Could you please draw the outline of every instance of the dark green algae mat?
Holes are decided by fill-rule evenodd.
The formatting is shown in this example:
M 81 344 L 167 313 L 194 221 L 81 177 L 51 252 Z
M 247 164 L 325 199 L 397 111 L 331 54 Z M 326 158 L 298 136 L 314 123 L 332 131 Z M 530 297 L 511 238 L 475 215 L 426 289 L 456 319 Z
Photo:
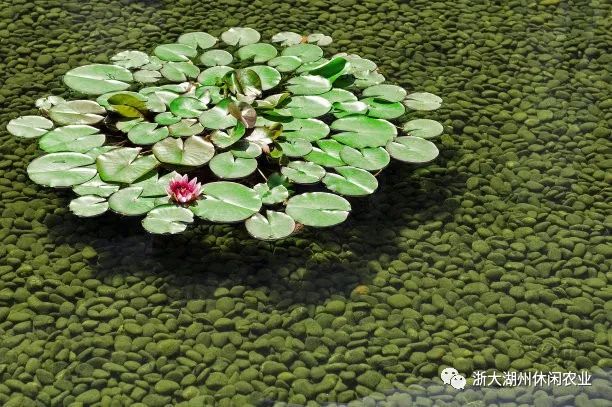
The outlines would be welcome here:
M 11 0 L 0 8 L 0 226 L 0 404 L 6 406 L 238 406 L 261 405 L 440 406 L 531 405 L 606 406 L 612 398 L 610 321 L 612 317 L 610 210 L 610 56 L 606 52 L 610 7 L 603 1 L 354 1 L 99 1 Z M 253 241 L 239 226 L 201 226 L 181 236 L 154 238 L 144 233 L 138 221 L 111 215 L 81 221 L 68 212 L 69 194 L 37 186 L 28 179 L 24 168 L 37 155 L 36 144 L 11 137 L 3 127 L 13 117 L 34 113 L 34 100 L 47 94 L 66 95 L 61 76 L 71 68 L 93 62 L 106 63 L 113 54 L 126 49 L 149 51 L 157 44 L 175 41 L 179 34 L 200 29 L 216 35 L 231 26 L 250 26 L 268 38 L 279 31 L 322 32 L 335 38 L 328 52 L 355 52 L 378 63 L 385 77 L 409 90 L 434 92 L 445 100 L 442 108 L 428 116 L 446 125 L 440 144 L 441 155 L 433 164 L 419 168 L 396 164 L 379 176 L 381 187 L 372 197 L 352 201 L 355 210 L 345 225 L 319 231 L 310 230 L 275 244 Z M 467 387 L 462 392 L 443 385 L 438 374 L 449 365 L 468 377 L 475 371 L 588 371 L 593 377 L 591 386 L 490 388 Z

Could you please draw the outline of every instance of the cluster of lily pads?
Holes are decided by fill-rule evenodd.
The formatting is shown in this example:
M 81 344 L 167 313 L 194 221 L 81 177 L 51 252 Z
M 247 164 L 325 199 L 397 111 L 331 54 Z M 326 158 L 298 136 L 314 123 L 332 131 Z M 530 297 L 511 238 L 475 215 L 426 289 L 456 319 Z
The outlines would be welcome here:
M 80 94 L 95 96 L 95 100 L 67 100 L 53 95 L 36 101 L 42 115 L 20 117 L 10 121 L 6 129 L 16 137 L 39 138 L 39 147 L 48 154 L 32 160 L 26 172 L 38 184 L 59 188 L 70 187 L 79 196 L 71 201 L 70 210 L 80 217 L 96 216 L 110 210 L 123 215 L 145 215 L 142 226 L 151 233 L 181 233 L 194 219 L 194 215 L 207 221 L 227 223 L 245 221 L 248 232 L 257 239 L 272 240 L 287 237 L 301 226 L 328 227 L 345 221 L 352 206 L 343 196 L 356 197 L 372 194 L 378 186 L 376 175 L 393 159 L 419 164 L 435 159 L 439 151 L 429 139 L 442 134 L 442 124 L 428 119 L 412 119 L 398 127 L 390 121 L 405 116 L 406 109 L 433 110 L 439 107 L 442 99 L 427 92 L 408 93 L 401 87 L 388 84 L 374 62 L 345 52 L 326 58 L 321 47 L 331 43 L 331 38 L 322 34 L 303 35 L 285 31 L 272 37 L 272 44 L 260 42 L 260 34 L 252 28 L 236 27 L 223 32 L 220 39 L 202 31 L 181 35 L 176 43 L 156 46 L 152 56 L 140 51 L 123 51 L 112 57 L 109 64 L 90 64 L 70 70 L 63 78 L 66 85 Z

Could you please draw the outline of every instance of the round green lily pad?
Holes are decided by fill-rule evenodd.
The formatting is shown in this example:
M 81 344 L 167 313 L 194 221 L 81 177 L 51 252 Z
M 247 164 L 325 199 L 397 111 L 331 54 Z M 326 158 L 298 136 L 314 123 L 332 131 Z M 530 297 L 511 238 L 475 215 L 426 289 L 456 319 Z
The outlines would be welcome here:
M 163 126 L 159 128 L 157 123 L 142 122 L 137 124 L 128 131 L 128 139 L 135 144 L 144 145 L 150 145 L 155 143 L 168 137 L 169 133 L 168 127 Z
M 183 232 L 186 229 L 187 225 L 193 222 L 193 212 L 186 208 L 173 205 L 163 205 L 155 208 L 148 212 L 146 216 L 142 221 L 142 224 L 145 229 L 151 233 L 158 234 L 174 234 Z
M 197 66 L 190 62 L 166 62 L 161 69 L 160 72 L 165 78 L 171 81 L 177 82 L 181 82 L 186 81 L 190 78 L 196 78 L 200 72 L 200 70 Z
M 385 120 L 373 118 L 365 116 L 348 116 L 334 121 L 331 125 L 331 129 L 343 131 L 343 133 L 333 134 L 333 139 L 355 148 L 374 147 L 383 146 L 397 135 L 397 129 L 393 124 Z
M 281 148 L 284 155 L 288 157 L 302 157 L 306 155 L 312 151 L 312 144 L 308 141 L 304 139 L 296 138 L 291 141 L 284 142 L 280 142 L 279 145 Z
M 284 185 L 278 185 L 271 187 L 266 183 L 258 183 L 253 188 L 259 195 L 261 199 L 263 204 L 272 205 L 282 202 L 289 197 L 289 192 Z
M 377 171 L 387 166 L 390 161 L 390 157 L 386 150 L 382 147 L 357 149 L 347 146 L 345 146 L 340 152 L 340 158 L 348 165 L 370 171 Z
M 323 192 L 309 192 L 291 197 L 287 204 L 286 213 L 294 219 L 295 221 L 307 226 L 322 227 L 332 226 L 340 223 L 346 220 L 351 209 L 350 203 L 345 199 L 335 194 Z
M 69 205 L 69 209 L 76 215 L 82 217 L 92 217 L 100 215 L 104 213 L 109 209 L 109 205 L 105 198 L 99 196 L 91 195 L 86 195 L 72 200 Z
M 247 27 L 233 27 L 222 33 L 221 38 L 226 44 L 231 45 L 243 46 L 256 43 L 258 42 L 261 36 L 257 31 L 251 28 Z
M 153 153 L 158 160 L 163 163 L 184 166 L 201 166 L 208 162 L 215 155 L 215 150 L 212 144 L 201 137 L 197 136 L 190 136 L 185 139 L 175 138 L 167 138 L 156 143 L 152 148 Z
M 183 34 L 179 37 L 177 41 L 178 43 L 187 45 L 193 48 L 207 49 L 212 47 L 217 43 L 217 38 L 205 32 L 191 32 Z
M 243 185 L 232 182 L 221 181 L 205 184 L 202 189 L 203 199 L 198 200 L 196 204 L 190 208 L 196 216 L 214 222 L 232 223 L 241 221 L 246 219 L 259 211 L 262 205 L 261 199 L 256 191 Z
M 169 126 L 168 129 L 171 136 L 176 137 L 185 137 L 200 134 L 204 130 L 204 126 L 201 125 L 197 119 L 183 119 L 176 123 Z
M 97 128 L 85 125 L 71 125 L 57 128 L 45 134 L 39 141 L 39 147 L 46 152 L 66 152 L 70 151 L 83 153 L 88 151 L 95 147 L 103 146 L 106 138 L 104 134 L 99 133 Z
M 281 75 L 278 70 L 268 66 L 262 65 L 257 65 L 249 67 L 249 69 L 253 70 L 259 77 L 261 81 L 261 89 L 265 91 L 273 88 L 277 86 L 281 81 Z
M 321 166 L 312 162 L 296 161 L 291 161 L 286 166 L 281 168 L 281 173 L 286 176 L 290 180 L 299 184 L 313 184 L 319 182 L 324 177 L 326 173 L 325 169 Z
M 329 189 L 339 194 L 347 196 L 363 196 L 371 194 L 375 191 L 378 186 L 378 181 L 371 173 L 365 170 L 349 166 L 344 167 L 337 167 L 333 169 L 337 172 L 337 174 L 331 173 L 326 174 L 322 181 L 326 186 Z
M 62 187 L 68 187 L 81 184 L 93 178 L 96 174 L 96 170 L 93 164 L 95 159 L 85 154 L 73 152 L 58 152 L 44 155 L 33 160 L 27 168 L 27 173 L 31 180 L 38 184 L 57 188 Z
M 289 122 L 283 124 L 282 134 L 288 142 L 298 139 L 303 139 L 312 142 L 326 137 L 330 131 L 329 127 L 324 122 L 317 119 L 302 119 L 296 118 Z
M 194 58 L 197 54 L 197 50 L 193 47 L 185 44 L 175 43 L 173 44 L 165 44 L 157 46 L 154 50 L 155 55 L 161 59 L 161 60 L 175 62 L 189 61 L 191 57 Z
M 294 56 L 299 58 L 302 63 L 307 63 L 316 61 L 320 59 L 323 55 L 323 50 L 319 46 L 312 44 L 302 43 L 300 44 L 293 45 L 283 49 L 282 54 L 284 56 Z
M 287 83 L 286 89 L 294 95 L 315 95 L 324 93 L 328 91 L 332 88 L 331 82 L 327 79 L 321 76 L 313 75 L 305 75 L 299 76 L 290 79 Z
M 133 80 L 132 73 L 127 69 L 123 67 L 115 65 L 99 64 L 93 64 L 75 68 L 67 72 L 64 76 L 64 82 L 68 87 L 84 94 L 95 95 L 100 95 L 108 92 L 124 90 L 128 88 Z
M 213 132 L 210 138 L 214 145 L 220 148 L 226 148 L 230 146 L 235 143 L 243 137 L 246 131 L 246 129 L 242 123 L 238 123 L 235 127 L 231 128 L 226 132 L 218 130 Z
M 116 182 L 130 184 L 149 172 L 160 164 L 153 154 L 140 156 L 141 148 L 118 148 L 97 156 L 96 167 L 101 179 L 107 182 Z
M 331 103 L 342 102 L 346 102 L 357 101 L 358 98 L 354 94 L 347 90 L 338 88 L 333 88 L 325 93 L 318 95 L 318 96 L 326 99 Z
M 114 65 L 117 65 L 128 69 L 141 67 L 142 66 L 148 64 L 150 60 L 148 55 L 141 51 L 126 50 L 118 53 L 110 58 Z
M 301 43 L 303 39 L 303 35 L 293 32 L 280 32 L 276 34 L 271 38 L 271 42 L 279 42 L 281 46 L 286 46 L 295 45 Z
M 442 125 L 438 122 L 434 120 L 426 119 L 414 119 L 404 124 L 403 129 L 404 131 L 412 136 L 427 139 L 436 137 L 442 133 L 444 129 Z
M 49 111 L 49 117 L 56 123 L 64 125 L 69 125 L 73 124 L 78 125 L 86 125 L 95 124 L 103 120 L 106 110 L 96 102 L 87 100 L 75 100 L 61 103 L 52 107 Z
M 232 55 L 228 52 L 224 50 L 210 50 L 203 53 L 200 57 L 201 63 L 205 65 L 210 67 L 219 66 L 229 65 L 233 60 Z
M 96 175 L 95 177 L 81 184 L 77 185 L 72 188 L 75 193 L 82 196 L 89 195 L 93 195 L 103 197 L 107 197 L 111 195 L 120 189 L 120 186 L 116 184 L 110 184 L 105 182 L 100 179 L 99 175 Z
M 386 145 L 386 149 L 392 157 L 398 160 L 410 163 L 424 163 L 432 161 L 438 156 L 439 152 L 434 143 L 422 138 L 411 136 L 406 136 L 404 137 L 398 137 L 391 141 Z
M 133 186 L 127 188 L 121 189 L 109 197 L 108 203 L 111 210 L 122 215 L 133 216 L 140 215 L 148 212 L 156 206 L 156 197 L 142 197 L 143 187 Z
M 233 71 L 234 69 L 228 66 L 220 65 L 222 66 L 214 66 L 203 71 L 198 76 L 197 80 L 201 85 L 210 86 L 217 86 L 222 80 L 225 75 L 229 72 Z
M 15 136 L 25 138 L 35 138 L 43 135 L 53 128 L 53 122 L 45 117 L 30 115 L 28 116 L 22 116 L 12 120 L 7 125 L 7 131 Z
M 286 108 L 290 115 L 296 118 L 313 118 L 321 116 L 329 112 L 331 108 L 331 103 L 325 99 L 318 96 L 293 96 L 287 105 Z
M 312 151 L 305 156 L 305 160 L 318 164 L 325 167 L 333 167 L 344 166 L 345 164 L 340 157 L 340 152 L 344 146 L 335 140 L 324 139 L 317 141 L 318 147 L 313 147 Z
M 229 151 L 214 156 L 210 161 L 209 166 L 213 173 L 220 178 L 225 179 L 234 179 L 243 178 L 253 173 L 257 167 L 257 161 L 252 158 L 240 158 L 236 157 Z
M 441 106 L 442 100 L 441 98 L 433 94 L 426 92 L 416 92 L 410 94 L 406 96 L 404 103 L 407 107 L 416 110 L 427 111 L 436 110 Z
M 264 43 L 254 43 L 242 47 L 236 52 L 236 56 L 241 60 L 247 60 L 252 59 L 254 63 L 260 63 L 265 62 L 277 56 L 277 49 L 272 45 Z
M 279 56 L 268 61 L 268 65 L 275 68 L 280 72 L 290 72 L 295 70 L 300 67 L 302 63 L 301 59 L 295 56 Z
M 366 97 L 375 97 L 384 100 L 388 102 L 401 102 L 405 98 L 407 93 L 404 89 L 400 87 L 395 85 L 385 84 L 380 84 L 369 87 L 363 90 L 362 95 Z
M 292 234 L 295 228 L 295 220 L 285 213 L 267 210 L 265 216 L 259 213 L 257 213 L 245 221 L 246 228 L 249 234 L 255 238 L 262 240 L 276 240 L 284 238 Z
M 176 116 L 183 118 L 192 118 L 199 117 L 203 111 L 207 109 L 207 105 L 198 99 L 193 97 L 182 96 L 175 99 L 170 103 L 169 107 L 171 112 Z
M 368 105 L 367 115 L 370 117 L 385 119 L 393 119 L 402 116 L 405 112 L 405 108 L 403 104 L 399 102 L 389 102 L 383 99 L 376 97 L 372 97 L 361 100 Z

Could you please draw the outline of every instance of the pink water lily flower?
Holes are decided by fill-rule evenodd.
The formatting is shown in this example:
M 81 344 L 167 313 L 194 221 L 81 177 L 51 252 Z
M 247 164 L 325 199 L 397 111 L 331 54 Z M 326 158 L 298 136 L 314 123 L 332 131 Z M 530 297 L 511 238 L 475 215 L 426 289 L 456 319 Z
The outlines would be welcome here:
M 167 192 L 170 198 L 180 204 L 188 204 L 196 200 L 201 193 L 201 184 L 197 182 L 197 178 L 189 179 L 186 174 L 182 176 L 178 176 L 171 180 L 167 188 Z

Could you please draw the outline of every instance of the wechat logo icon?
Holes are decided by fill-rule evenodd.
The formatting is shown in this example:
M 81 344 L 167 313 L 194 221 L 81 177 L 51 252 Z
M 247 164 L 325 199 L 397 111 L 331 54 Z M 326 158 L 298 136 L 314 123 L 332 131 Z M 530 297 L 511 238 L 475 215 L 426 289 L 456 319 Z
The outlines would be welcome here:
M 444 384 L 450 384 L 454 389 L 461 390 L 465 388 L 466 382 L 466 378 L 462 375 L 460 375 L 458 371 L 454 368 L 448 367 L 442 371 L 440 376 Z

